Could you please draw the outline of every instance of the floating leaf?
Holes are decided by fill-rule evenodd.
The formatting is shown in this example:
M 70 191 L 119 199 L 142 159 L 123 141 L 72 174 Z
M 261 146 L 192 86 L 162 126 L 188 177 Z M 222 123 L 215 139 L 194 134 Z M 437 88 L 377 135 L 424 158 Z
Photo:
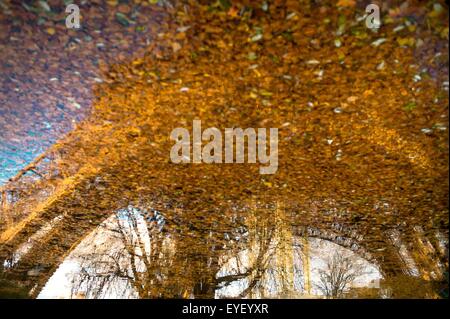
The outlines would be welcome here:
M 262 34 L 257 34 L 253 36 L 250 39 L 251 42 L 256 42 L 262 40 L 263 36 Z
M 47 28 L 46 31 L 49 35 L 53 35 L 57 32 L 56 31 L 54 28 L 50 27 L 51 28 Z
M 146 30 L 146 26 L 136 26 L 135 30 L 138 32 L 142 32 Z
M 41 0 L 41 1 L 38 2 L 40 6 L 43 10 L 47 12 L 51 12 L 51 8 L 50 7 L 46 1 Z
M 381 38 L 379 39 L 378 39 L 372 42 L 371 45 L 377 47 L 383 43 L 387 41 L 387 39 L 385 38 Z
M 335 39 L 334 41 L 334 45 L 338 48 L 342 46 L 342 43 L 340 39 Z
M 416 107 L 416 103 L 412 101 L 408 102 L 407 104 L 405 104 L 403 108 L 407 111 L 409 111 L 409 112 L 415 109 Z
M 270 92 L 263 89 L 259 91 L 261 92 L 260 93 L 262 96 L 269 97 L 273 95 L 274 94 Z
M 354 0 L 339 0 L 337 4 L 338 7 L 349 7 L 351 8 L 355 6 L 356 5 L 356 1 Z
M 264 182 L 264 185 L 270 188 L 274 185 L 270 182 Z
M 268 5 L 267 1 L 263 1 L 262 6 L 261 4 L 261 9 L 266 12 L 268 11 Z
M 344 15 L 340 15 L 338 18 L 338 29 L 336 33 L 339 37 L 341 35 L 345 32 L 346 26 L 346 17 Z
M 247 58 L 252 61 L 257 59 L 258 57 L 254 52 L 250 52 L 249 54 L 248 52 Z
M 289 20 L 293 18 L 297 15 L 296 12 L 292 12 L 290 13 L 286 16 L 286 20 Z
M 126 15 L 120 12 L 117 12 L 115 15 L 118 22 L 124 26 L 129 26 L 131 21 L 130 21 Z
M 410 38 L 397 38 L 397 43 L 401 46 L 414 46 L 415 42 L 415 39 L 412 37 L 408 37 Z

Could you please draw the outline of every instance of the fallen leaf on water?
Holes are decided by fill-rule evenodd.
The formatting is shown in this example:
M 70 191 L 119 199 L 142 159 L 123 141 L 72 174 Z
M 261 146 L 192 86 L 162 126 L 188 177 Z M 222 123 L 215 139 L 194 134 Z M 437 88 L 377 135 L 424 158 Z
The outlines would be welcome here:
M 57 32 L 56 31 L 54 28 L 50 27 L 46 29 L 46 31 L 49 35 L 53 35 Z
M 257 34 L 253 36 L 250 39 L 251 42 L 256 42 L 262 40 L 263 36 L 262 34 Z
M 397 43 L 401 46 L 414 46 L 415 42 L 415 39 L 411 37 L 407 38 L 397 38 Z
M 264 182 L 264 185 L 270 188 L 273 186 L 271 182 Z
M 237 17 L 239 12 L 238 8 L 234 6 L 233 6 L 228 10 L 227 14 L 231 17 Z
M 347 98 L 347 101 L 350 103 L 355 103 L 358 99 L 358 97 L 356 96 L 351 96 Z
M 354 0 L 339 0 L 337 4 L 338 7 L 348 7 L 350 8 L 355 6 L 356 5 L 356 1 Z
M 124 14 L 120 12 L 117 12 L 115 15 L 118 22 L 124 26 L 129 26 L 132 21 Z
M 41 0 L 41 1 L 38 2 L 40 6 L 43 10 L 47 12 L 51 12 L 51 8 L 50 7 L 46 1 Z
M 407 111 L 411 111 L 415 109 L 416 107 L 416 103 L 412 101 L 404 105 L 404 109 Z
M 181 45 L 177 42 L 173 42 L 172 44 L 172 48 L 174 52 L 178 52 L 181 48 Z
M 378 39 L 372 42 L 371 45 L 377 47 L 383 43 L 387 41 L 387 39 L 383 38 L 379 38 L 381 39 Z

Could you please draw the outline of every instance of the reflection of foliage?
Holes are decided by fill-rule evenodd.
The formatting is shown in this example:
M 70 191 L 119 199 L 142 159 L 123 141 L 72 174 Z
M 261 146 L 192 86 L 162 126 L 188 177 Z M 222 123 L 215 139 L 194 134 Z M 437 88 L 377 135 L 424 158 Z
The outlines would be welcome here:
M 346 290 L 357 278 L 363 274 L 363 269 L 352 258 L 336 252 L 327 262 L 326 269 L 319 271 L 320 277 L 320 282 L 317 288 L 328 298 L 341 298 Z

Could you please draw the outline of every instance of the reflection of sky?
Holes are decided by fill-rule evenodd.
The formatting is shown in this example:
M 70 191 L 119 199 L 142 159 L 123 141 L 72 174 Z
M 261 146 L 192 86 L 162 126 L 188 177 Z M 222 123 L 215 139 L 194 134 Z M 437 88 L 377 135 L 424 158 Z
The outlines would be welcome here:
M 71 274 L 72 276 L 80 271 L 80 265 L 75 261 L 69 260 L 65 260 L 51 278 L 46 287 L 46 289 L 43 289 L 38 298 L 45 299 L 64 298 L 66 299 L 71 298 L 71 291 L 72 289 Z M 59 292 L 55 295 L 55 288 Z
M 44 151 L 46 145 L 42 145 L 31 147 L 27 145 L 12 146 L 11 144 L 5 143 L 0 142 L 0 150 L 0 185 L 4 184 L 7 180 L 17 174 L 18 171 L 29 163 L 42 152 Z
M 10 106 L 0 105 L 0 185 L 4 184 L 8 179 L 16 175 L 18 171 L 31 162 L 72 128 L 72 122 L 79 121 L 82 117 L 83 109 L 75 112 L 68 110 L 71 102 L 70 99 L 62 100 L 54 107 L 37 103 L 32 103 L 29 105 L 21 105 L 21 100 L 22 96 L 19 94 L 9 93 L 9 100 L 5 102 Z M 20 109 L 10 108 L 11 104 L 19 105 Z
M 18 122 L 13 124 L 14 131 L 7 132 L 8 128 L 2 128 L 7 131 L 0 132 L 0 185 L 4 184 L 8 179 L 16 175 L 18 171 L 31 162 L 72 128 L 72 123 L 81 119 L 81 115 L 70 114 L 64 110 L 64 104 L 60 102 L 58 111 L 46 109 L 46 106 L 40 106 L 34 102 L 30 112 L 21 113 L 5 109 L 0 108 L 0 116 L 10 120 L 12 118 Z
M 142 56 L 144 47 L 148 46 L 152 34 L 148 32 L 135 32 L 125 28 L 119 29 L 115 16 L 115 6 L 100 6 L 84 1 L 83 6 L 83 23 L 82 30 L 72 31 L 63 31 L 59 29 L 53 36 L 49 36 L 44 25 L 40 24 L 41 14 L 30 15 L 26 9 L 19 5 L 12 6 L 5 4 L 10 10 L 0 10 L 0 46 L 1 50 L 0 69 L 0 186 L 60 138 L 73 128 L 72 122 L 79 122 L 92 102 L 92 88 L 102 82 L 102 76 L 99 67 L 99 60 L 107 65 L 126 60 L 135 56 Z M 150 8 L 143 8 L 139 15 L 139 20 L 142 24 L 150 26 L 154 19 Z M 64 12 L 65 6 L 60 0 L 60 4 L 52 3 L 51 7 L 54 12 Z

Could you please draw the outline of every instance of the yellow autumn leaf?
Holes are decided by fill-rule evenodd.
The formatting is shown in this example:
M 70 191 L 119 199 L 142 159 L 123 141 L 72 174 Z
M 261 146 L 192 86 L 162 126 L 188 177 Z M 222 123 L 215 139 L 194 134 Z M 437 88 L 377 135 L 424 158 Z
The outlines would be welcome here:
M 339 0 L 337 4 L 338 7 L 354 7 L 356 5 L 356 1 L 354 0 Z

